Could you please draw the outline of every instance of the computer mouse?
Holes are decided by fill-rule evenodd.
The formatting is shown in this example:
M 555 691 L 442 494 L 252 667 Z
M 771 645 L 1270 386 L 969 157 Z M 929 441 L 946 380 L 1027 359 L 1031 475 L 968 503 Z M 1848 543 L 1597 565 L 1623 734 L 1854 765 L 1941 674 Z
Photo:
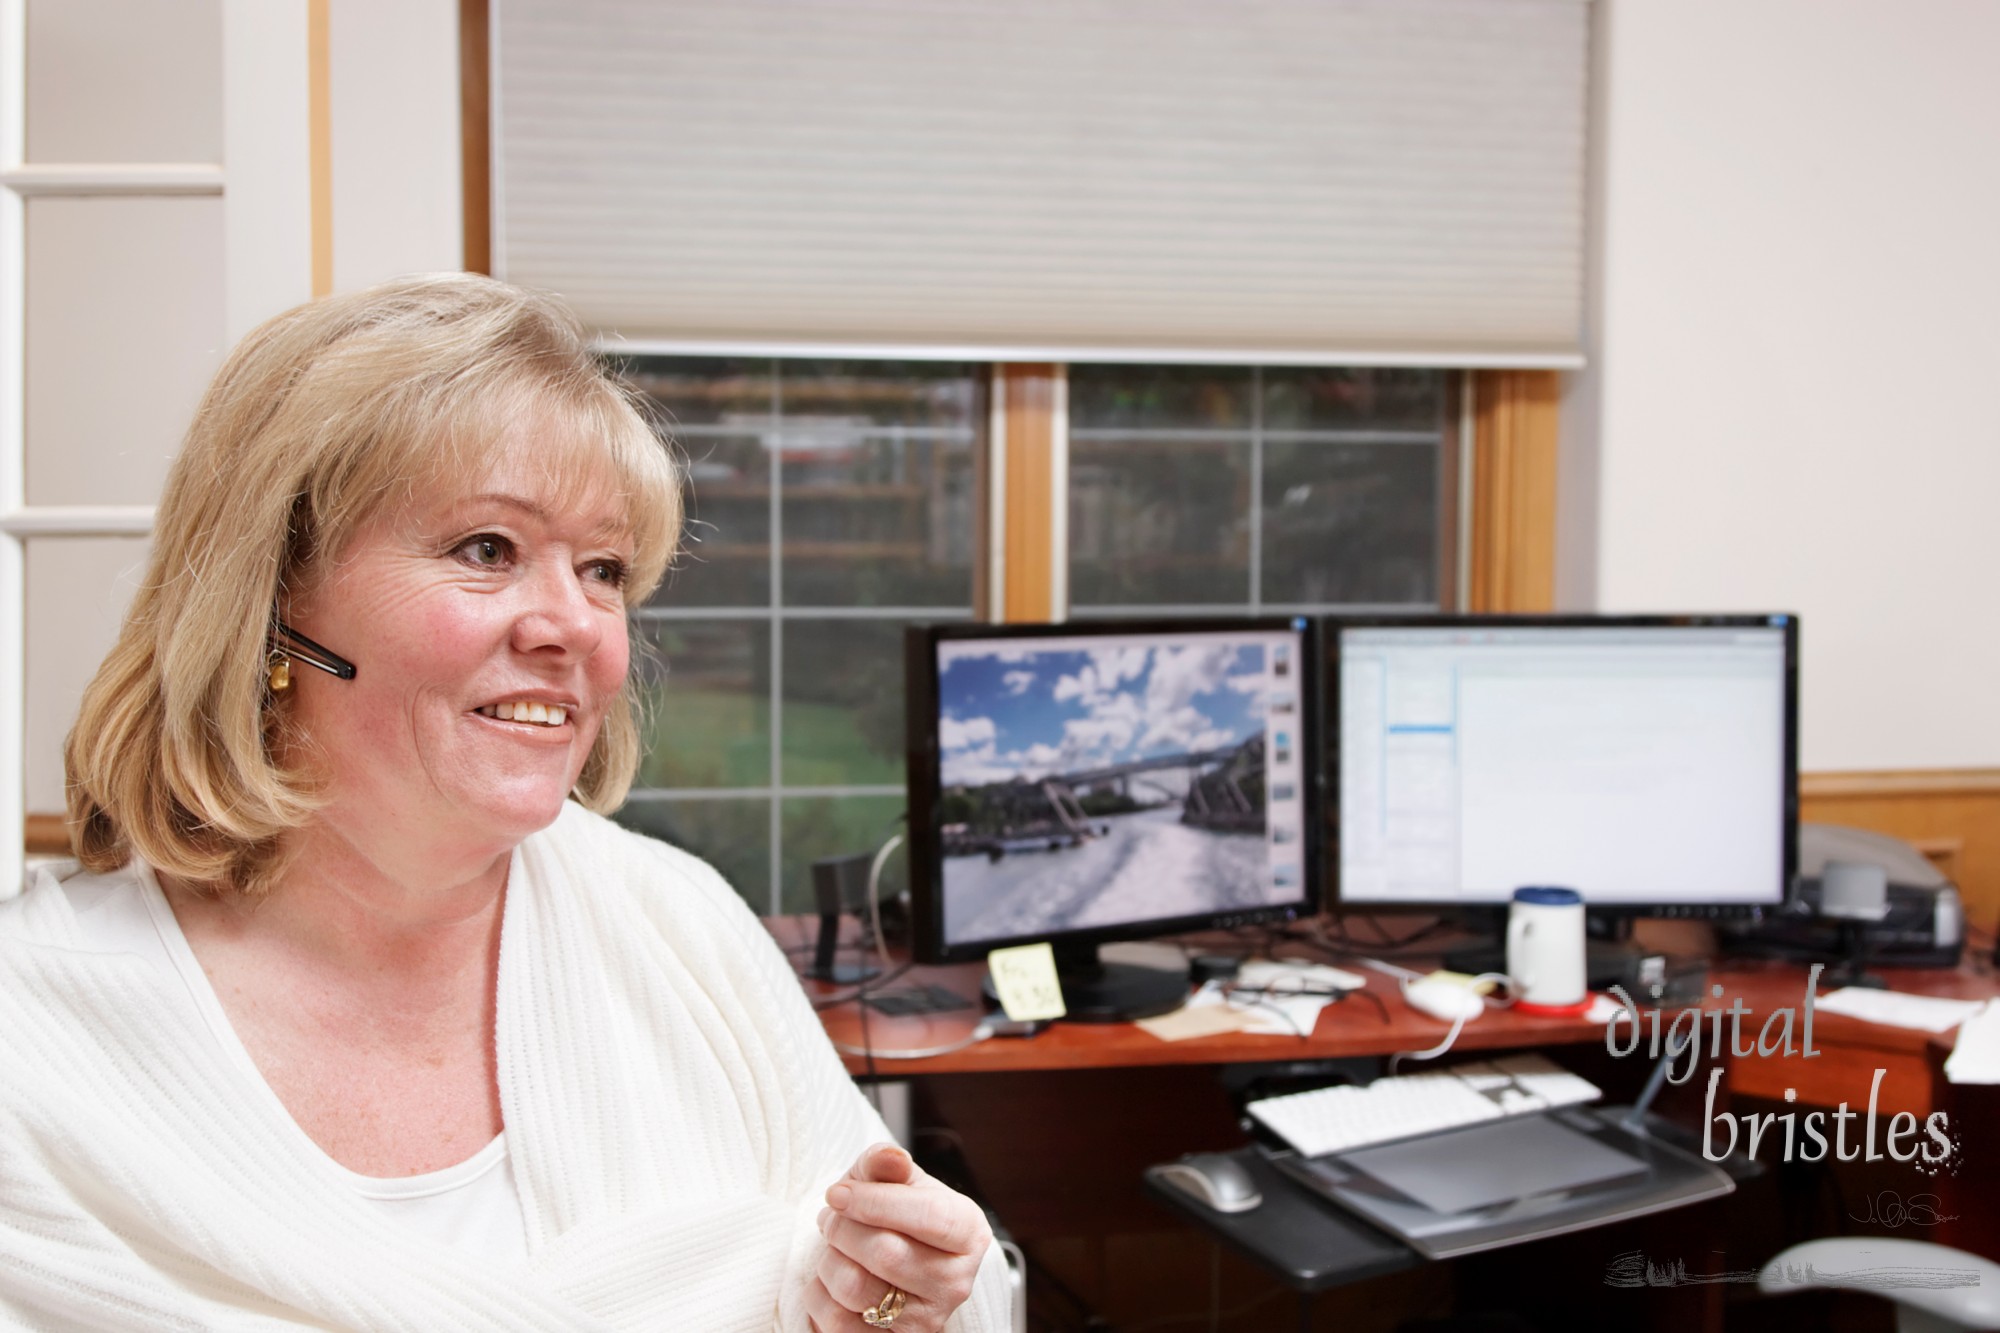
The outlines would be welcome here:
M 1475 1019 L 1486 1011 L 1483 998 L 1470 988 L 1450 981 L 1425 978 L 1407 984 L 1403 989 L 1403 997 L 1413 1007 L 1426 1014 L 1445 1022 Z
M 1241 1162 L 1226 1153 L 1189 1154 L 1178 1161 L 1159 1168 L 1162 1178 L 1206 1206 L 1223 1213 L 1242 1212 L 1258 1206 L 1263 1201 L 1251 1175 Z

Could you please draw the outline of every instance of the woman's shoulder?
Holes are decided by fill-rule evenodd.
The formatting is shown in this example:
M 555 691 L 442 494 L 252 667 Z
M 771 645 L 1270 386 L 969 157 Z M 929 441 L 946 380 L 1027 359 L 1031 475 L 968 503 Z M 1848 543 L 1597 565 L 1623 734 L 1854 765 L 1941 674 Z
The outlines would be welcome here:
M 761 929 L 743 899 L 711 864 L 690 852 L 625 827 L 572 801 L 543 835 L 552 849 L 577 871 L 586 871 L 592 884 L 615 886 L 618 897 L 628 897 L 649 914 L 668 913 L 686 925 L 689 918 L 708 918 L 735 931 L 747 926 Z
M 31 870 L 26 888 L 20 895 L 0 903 L 0 938 L 70 948 L 89 948 L 102 937 L 123 935 L 126 923 L 147 921 L 142 877 L 135 866 L 101 874 L 86 871 L 74 859 L 37 865 Z

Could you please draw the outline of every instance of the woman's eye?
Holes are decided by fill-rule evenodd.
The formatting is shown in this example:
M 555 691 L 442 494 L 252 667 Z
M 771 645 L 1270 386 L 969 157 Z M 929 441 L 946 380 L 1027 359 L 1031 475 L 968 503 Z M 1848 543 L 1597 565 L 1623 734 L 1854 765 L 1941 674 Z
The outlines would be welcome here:
M 468 563 L 481 568 L 497 568 L 505 563 L 510 553 L 510 547 L 506 540 L 497 536 L 486 534 L 467 539 L 458 549 L 457 554 Z
M 586 566 L 586 576 L 589 580 L 613 588 L 622 587 L 626 581 L 627 571 L 623 562 L 616 560 L 597 560 Z

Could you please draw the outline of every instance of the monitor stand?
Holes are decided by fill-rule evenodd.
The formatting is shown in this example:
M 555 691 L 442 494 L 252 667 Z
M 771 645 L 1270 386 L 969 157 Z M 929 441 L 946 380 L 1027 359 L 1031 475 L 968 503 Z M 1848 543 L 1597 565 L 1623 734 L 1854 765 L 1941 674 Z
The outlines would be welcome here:
M 1598 991 L 1614 983 L 1631 986 L 1641 952 L 1630 938 L 1631 918 L 1600 916 L 1586 912 L 1586 987 Z M 1443 967 L 1470 975 L 1506 972 L 1504 913 L 1494 913 L 1492 921 L 1468 921 L 1467 926 L 1479 932 L 1481 937 L 1444 953 Z
M 1190 982 L 1188 972 L 1101 961 L 1095 944 L 1051 942 L 1066 1013 L 1063 1021 L 1093 1023 L 1126 1022 L 1163 1015 L 1183 1007 L 1188 998 Z M 983 987 L 988 1001 L 998 1003 L 989 975 Z

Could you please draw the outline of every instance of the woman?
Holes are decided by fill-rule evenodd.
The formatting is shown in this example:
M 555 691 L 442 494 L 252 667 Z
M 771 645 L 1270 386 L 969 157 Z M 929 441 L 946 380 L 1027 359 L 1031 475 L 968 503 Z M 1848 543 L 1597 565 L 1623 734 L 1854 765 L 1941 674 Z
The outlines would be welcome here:
M 42 876 L 0 919 L 0 1314 L 36 1328 L 596 1329 L 601 1328 L 993 1330 L 1005 1323 L 1005 1287 L 978 1208 L 915 1168 L 844 1074 L 781 955 L 735 895 L 705 863 L 608 823 L 638 760 L 625 616 L 662 578 L 679 526 L 676 474 L 649 427 L 599 370 L 576 323 L 551 301 L 473 276 L 414 279 L 292 310 L 253 333 L 226 363 L 200 407 L 159 508 L 149 576 L 86 699 L 68 747 L 70 821 L 81 867 Z

